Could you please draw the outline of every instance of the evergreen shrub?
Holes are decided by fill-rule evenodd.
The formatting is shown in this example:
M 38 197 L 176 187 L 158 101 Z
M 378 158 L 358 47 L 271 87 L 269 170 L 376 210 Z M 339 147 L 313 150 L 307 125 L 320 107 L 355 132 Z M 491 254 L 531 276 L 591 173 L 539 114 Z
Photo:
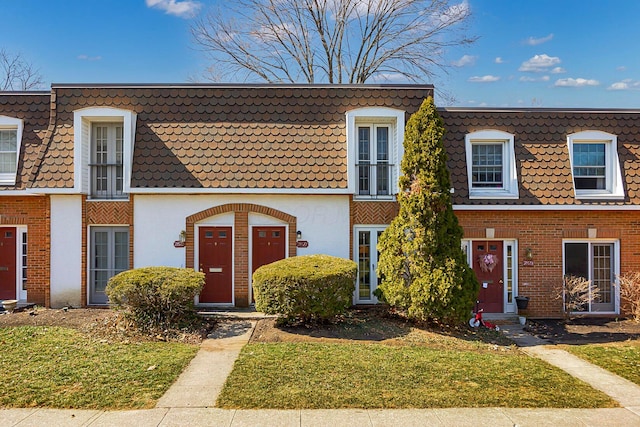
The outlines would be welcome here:
M 299 320 L 305 323 L 316 321 L 325 321 L 345 311 L 352 303 L 357 267 L 353 261 L 326 255 L 307 255 L 288 258 L 260 267 L 253 274 L 253 285 L 256 310 L 271 314 L 278 314 L 284 317 L 285 321 Z
M 105 290 L 111 304 L 124 312 L 125 316 L 134 322 L 138 328 L 144 331 L 159 331 L 182 327 L 194 319 L 196 315 L 194 304 L 194 299 L 201 291 L 205 281 L 204 273 L 199 272 L 189 269 L 169 267 L 145 267 L 121 272 L 109 280 Z

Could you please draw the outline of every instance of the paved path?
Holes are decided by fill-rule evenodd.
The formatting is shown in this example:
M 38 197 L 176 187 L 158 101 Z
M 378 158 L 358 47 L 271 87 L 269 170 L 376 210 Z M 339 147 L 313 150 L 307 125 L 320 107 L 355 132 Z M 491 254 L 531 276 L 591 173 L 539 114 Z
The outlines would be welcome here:
M 243 345 L 247 343 L 255 326 L 256 316 L 222 323 L 215 336 L 204 341 L 199 352 L 175 383 L 158 402 L 156 408 L 148 410 L 114 411 L 35 409 L 12 409 L 0 410 L 1 425 L 6 426 L 142 426 L 228 426 L 232 427 L 255 426 L 276 426 L 291 427 L 325 426 L 329 427 L 352 426 L 376 427 L 381 426 L 503 426 L 507 427 L 544 426 L 640 426 L 640 387 L 592 365 L 524 332 L 520 325 L 504 325 L 501 329 L 530 355 L 540 358 L 564 370 L 601 390 L 622 404 L 622 408 L 578 409 L 467 408 L 433 409 L 379 410 L 229 410 L 214 408 L 216 399 Z

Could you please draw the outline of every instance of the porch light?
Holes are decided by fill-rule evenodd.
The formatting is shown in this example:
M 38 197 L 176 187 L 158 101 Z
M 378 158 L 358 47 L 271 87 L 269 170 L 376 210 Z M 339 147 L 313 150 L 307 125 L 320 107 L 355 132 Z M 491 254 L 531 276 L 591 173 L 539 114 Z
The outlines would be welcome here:
M 533 258 L 533 253 L 531 248 L 527 248 L 525 251 L 525 258 L 528 260 L 532 260 Z
M 179 239 L 178 239 L 181 243 L 185 243 L 186 241 L 186 232 L 187 231 L 183 230 L 179 233 Z
M 297 239 L 300 240 L 302 237 L 302 233 L 299 229 L 296 234 Z

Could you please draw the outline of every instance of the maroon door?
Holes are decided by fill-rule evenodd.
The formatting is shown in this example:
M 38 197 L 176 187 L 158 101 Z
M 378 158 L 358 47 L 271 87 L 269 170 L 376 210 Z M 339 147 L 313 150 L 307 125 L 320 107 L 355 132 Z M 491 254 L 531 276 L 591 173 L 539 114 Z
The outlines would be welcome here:
M 501 313 L 505 310 L 503 304 L 504 298 L 503 259 L 503 241 L 472 241 L 473 269 L 480 284 L 480 289 L 478 299 L 480 308 L 489 313 Z
M 199 303 L 233 303 L 232 296 L 232 281 L 233 277 L 232 272 L 233 263 L 232 240 L 232 227 L 199 227 L 199 270 L 205 273 L 205 284 L 199 298 Z
M 285 232 L 285 227 L 254 227 L 252 235 L 252 272 L 255 272 L 259 267 L 285 258 L 285 247 L 286 243 Z
M 0 300 L 9 299 L 16 299 L 16 228 L 4 228 L 0 228 Z

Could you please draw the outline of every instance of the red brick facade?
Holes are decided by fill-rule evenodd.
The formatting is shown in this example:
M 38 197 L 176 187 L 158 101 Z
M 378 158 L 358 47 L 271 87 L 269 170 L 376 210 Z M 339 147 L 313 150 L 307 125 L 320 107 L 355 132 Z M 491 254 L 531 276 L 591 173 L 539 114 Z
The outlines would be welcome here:
M 28 196 L 5 196 L 0 199 L 0 227 L 7 226 L 27 226 L 27 288 L 28 302 L 48 306 L 50 301 L 50 200 L 48 196 Z
M 603 239 L 619 240 L 620 253 L 620 273 L 637 271 L 640 265 L 640 217 L 637 211 L 555 211 L 544 210 L 528 211 L 521 210 L 469 211 L 457 210 L 456 214 L 464 230 L 464 237 L 468 239 L 485 239 L 487 235 L 487 228 L 494 229 L 494 239 L 515 239 L 518 244 L 518 284 L 519 294 L 530 297 L 527 314 L 534 317 L 560 317 L 562 313 L 562 302 L 557 297 L 557 288 L 561 286 L 563 274 L 563 240 L 568 239 L 576 240 Z M 524 266 L 525 251 L 531 248 L 533 266 Z

